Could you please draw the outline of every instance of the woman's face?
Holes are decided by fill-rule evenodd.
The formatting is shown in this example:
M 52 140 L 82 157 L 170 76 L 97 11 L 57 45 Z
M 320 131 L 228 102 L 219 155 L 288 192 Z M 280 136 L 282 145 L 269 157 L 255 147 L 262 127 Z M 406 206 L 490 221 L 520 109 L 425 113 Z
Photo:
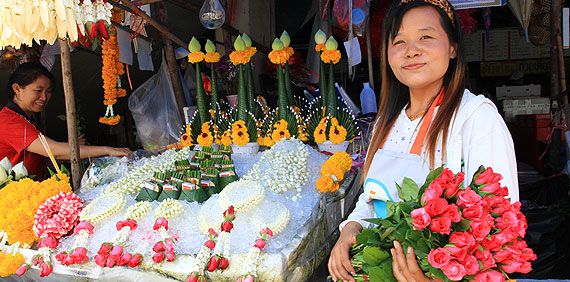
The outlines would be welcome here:
M 49 78 L 43 75 L 38 77 L 35 81 L 30 84 L 23 87 L 15 83 L 11 86 L 15 93 L 13 100 L 27 115 L 40 112 L 44 110 L 51 97 L 51 82 Z
M 443 83 L 443 78 L 448 68 L 450 59 L 455 58 L 455 47 L 450 44 L 448 37 L 440 22 L 440 15 L 435 7 L 427 6 L 422 6 L 408 10 L 402 20 L 400 28 L 394 39 L 389 41 L 387 50 L 388 62 L 393 72 L 398 80 L 411 89 L 420 90 L 422 89 L 429 90 L 436 88 L 440 88 Z

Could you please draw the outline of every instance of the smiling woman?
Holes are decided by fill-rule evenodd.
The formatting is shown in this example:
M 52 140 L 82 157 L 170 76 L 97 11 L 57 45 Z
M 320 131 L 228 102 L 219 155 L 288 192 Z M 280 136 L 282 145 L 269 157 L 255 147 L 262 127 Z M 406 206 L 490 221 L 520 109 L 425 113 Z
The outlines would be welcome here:
M 7 87 L 9 102 L 0 112 L 0 158 L 8 157 L 12 165 L 23 161 L 30 175 L 36 175 L 37 180 L 43 179 L 47 154 L 38 137 L 40 131 L 34 118 L 34 114 L 42 112 L 50 100 L 55 83 L 55 77 L 44 67 L 37 63 L 24 63 L 19 66 L 10 77 Z M 104 146 L 90 146 L 80 145 L 80 158 L 94 157 L 106 155 L 119 156 L 127 156 L 132 152 L 126 148 L 115 148 Z M 70 152 L 68 143 L 58 142 L 46 137 L 55 159 L 70 159 Z

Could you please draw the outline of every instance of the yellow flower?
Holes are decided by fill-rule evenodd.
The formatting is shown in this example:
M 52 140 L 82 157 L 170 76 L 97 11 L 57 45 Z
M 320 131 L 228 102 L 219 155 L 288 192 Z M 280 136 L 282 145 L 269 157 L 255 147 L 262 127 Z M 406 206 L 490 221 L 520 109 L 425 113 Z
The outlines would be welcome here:
M 0 277 L 6 277 L 11 275 L 15 273 L 18 269 L 24 262 L 24 258 L 22 254 L 18 253 L 16 253 L 14 257 L 11 253 L 4 255 L 4 254 L 0 252 Z
M 185 133 L 181 136 L 180 143 L 180 145 L 183 147 L 187 147 L 192 145 L 192 139 L 190 135 L 191 134 Z
M 290 132 L 285 128 L 281 129 L 275 129 L 272 134 L 272 140 L 275 142 L 282 140 L 283 138 L 287 139 L 291 138 Z
M 319 125 L 315 130 L 313 135 L 316 143 L 320 144 L 326 141 L 326 125 L 324 126 Z
M 345 128 L 339 125 L 332 125 L 329 132 L 329 137 L 330 141 L 334 144 L 339 144 L 345 141 L 346 139 L 347 132 Z
M 246 51 L 249 53 L 250 57 L 250 58 L 254 56 L 255 55 L 257 51 L 256 47 L 246 47 Z
M 341 57 L 341 54 L 339 50 L 326 50 L 321 53 L 321 60 L 325 63 L 331 63 L 335 64 L 339 62 Z
M 215 52 L 207 52 L 204 57 L 205 62 L 210 63 L 216 63 L 220 61 L 221 56 L 219 53 Z
M 283 51 L 285 51 L 287 55 L 287 59 L 289 59 L 294 53 L 294 49 L 292 47 L 288 46 L 287 46 L 285 47 L 284 47 Z
M 230 54 L 230 59 L 233 64 L 237 66 L 237 65 L 242 64 L 247 64 L 250 60 L 250 54 L 247 50 L 245 51 L 232 51 Z
M 249 143 L 249 134 L 244 130 L 240 130 L 236 131 L 232 131 L 232 135 L 231 133 L 233 143 L 239 146 L 243 146 Z
M 348 153 L 344 152 L 337 152 L 331 156 L 326 162 L 330 162 L 339 167 L 345 172 L 349 171 L 352 166 L 352 159 Z
M 231 135 L 229 131 L 226 131 L 222 136 L 221 141 L 222 145 L 226 146 L 230 146 L 232 143 Z
M 210 131 L 210 127 L 209 122 L 206 122 L 202 124 L 201 131 L 203 132 L 207 132 L 205 131 L 209 132 Z
M 333 164 L 334 163 L 329 163 L 325 162 L 321 168 L 320 172 L 321 176 L 325 176 L 330 175 L 335 177 L 337 182 L 339 182 L 343 180 L 345 172 L 339 167 Z
M 202 61 L 203 59 L 204 61 L 204 56 L 205 56 L 203 52 L 199 51 L 191 53 L 188 56 L 188 62 L 192 63 L 194 64 Z
M 213 141 L 213 137 L 209 131 L 204 131 L 198 136 L 197 140 L 199 145 L 203 147 L 209 147 L 212 145 Z
M 246 125 L 244 121 L 240 120 L 236 121 L 232 124 L 232 132 L 246 129 Z
M 337 126 L 339 123 L 337 118 L 333 117 L 331 119 L 331 125 L 333 126 Z
M 334 192 L 338 190 L 339 186 L 338 182 L 335 182 L 332 177 L 328 176 L 322 176 L 317 180 L 316 185 L 317 189 L 322 193 L 324 193 L 328 191 Z
M 286 50 L 272 50 L 269 54 L 268 56 L 270 60 L 273 64 L 284 64 L 288 61 L 289 57 Z
M 282 120 L 277 121 L 274 125 L 274 128 L 277 129 L 287 129 L 288 125 L 287 121 L 286 121 L 282 119 Z
M 315 51 L 319 52 L 327 50 L 326 49 L 325 44 L 323 43 L 319 44 L 318 43 L 315 47 Z

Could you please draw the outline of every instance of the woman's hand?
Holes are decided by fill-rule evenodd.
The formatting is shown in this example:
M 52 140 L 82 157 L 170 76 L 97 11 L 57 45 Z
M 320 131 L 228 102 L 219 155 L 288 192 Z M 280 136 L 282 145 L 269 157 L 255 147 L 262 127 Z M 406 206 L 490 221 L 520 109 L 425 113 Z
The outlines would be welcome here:
M 107 150 L 107 154 L 110 156 L 120 157 L 124 157 L 128 156 L 133 153 L 132 152 L 130 149 L 126 148 L 122 148 L 108 147 Z
M 328 264 L 328 269 L 334 281 L 340 280 L 353 282 L 355 281 L 351 274 L 356 274 L 349 258 L 349 253 L 350 249 L 356 242 L 356 236 L 361 232 L 362 228 L 358 222 L 349 222 L 341 231 L 339 238 L 331 252 Z
M 390 250 L 392 255 L 393 261 L 393 272 L 394 276 L 398 281 L 413 282 L 420 282 L 443 281 L 436 278 L 432 279 L 425 276 L 423 272 L 420 268 L 417 262 L 414 252 L 413 248 L 409 247 L 408 246 L 407 255 L 404 255 L 404 251 L 400 243 L 394 240 L 394 247 Z

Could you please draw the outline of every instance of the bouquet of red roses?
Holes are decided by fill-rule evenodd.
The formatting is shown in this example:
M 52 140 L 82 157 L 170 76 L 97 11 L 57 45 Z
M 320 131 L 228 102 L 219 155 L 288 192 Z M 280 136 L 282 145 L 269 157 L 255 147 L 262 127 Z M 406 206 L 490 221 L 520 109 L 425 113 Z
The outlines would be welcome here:
M 520 211 L 520 202 L 512 203 L 507 199 L 508 189 L 500 185 L 501 175 L 493 172 L 492 168 L 485 168 L 481 166 L 474 176 L 470 186 L 463 188 L 464 173 L 453 174 L 449 169 L 438 168 L 429 174 L 424 185 L 420 187 L 410 179 L 405 178 L 401 187 L 397 186 L 402 202 L 387 202 L 388 216 L 384 219 L 371 219 L 378 227 L 363 230 L 356 238 L 358 243 L 351 248 L 352 263 L 358 273 L 353 277 L 358 281 L 396 281 L 392 273 L 392 259 L 389 252 L 395 240 L 401 243 L 405 249 L 409 246 L 413 247 L 420 267 L 428 277 L 439 278 L 445 281 L 504 281 L 508 274 L 516 272 L 527 273 L 531 270 L 531 261 L 536 260 L 536 256 L 523 239 L 527 226 L 526 218 Z

